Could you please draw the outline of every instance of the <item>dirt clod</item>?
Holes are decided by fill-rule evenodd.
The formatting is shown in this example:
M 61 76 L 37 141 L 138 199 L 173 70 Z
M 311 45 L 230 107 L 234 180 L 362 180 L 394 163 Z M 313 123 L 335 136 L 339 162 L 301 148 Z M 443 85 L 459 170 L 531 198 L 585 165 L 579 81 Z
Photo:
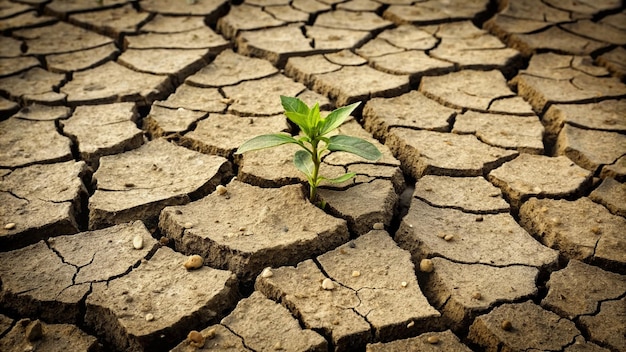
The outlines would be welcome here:
M 201 256 L 197 255 L 191 255 L 184 264 L 184 267 L 188 270 L 198 269 L 198 268 L 202 267 L 203 263 L 203 259 Z
M 420 263 L 420 271 L 428 273 L 432 272 L 434 269 L 434 265 L 431 259 L 422 259 Z
M 332 280 L 328 278 L 327 278 L 322 281 L 322 288 L 325 290 L 332 290 L 336 287 L 335 286 Z
M 273 274 L 272 270 L 268 267 L 263 270 L 261 274 L 261 277 L 265 278 L 269 278 L 273 276 Z
M 225 195 L 228 191 L 226 187 L 222 185 L 218 185 L 216 188 L 216 193 L 219 195 Z
M 439 343 L 439 337 L 434 335 L 433 336 L 429 336 L 427 339 L 427 342 L 434 345 Z
M 502 330 L 507 331 L 511 331 L 512 329 L 512 325 L 511 321 L 507 320 L 503 320 L 501 324 L 501 326 Z
M 140 235 L 136 235 L 133 239 L 133 247 L 138 250 L 142 249 L 143 247 L 143 237 Z
M 194 347 L 201 348 L 204 346 L 205 342 L 205 337 L 199 332 L 195 330 L 191 330 L 186 338 L 189 340 L 189 344 Z

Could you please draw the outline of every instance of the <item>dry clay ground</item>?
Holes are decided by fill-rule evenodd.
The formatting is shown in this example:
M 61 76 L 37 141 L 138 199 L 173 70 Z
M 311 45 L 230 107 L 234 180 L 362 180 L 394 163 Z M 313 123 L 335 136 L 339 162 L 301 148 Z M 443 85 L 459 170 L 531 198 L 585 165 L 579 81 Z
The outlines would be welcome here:
M 0 7 L 0 351 L 430 351 L 626 351 L 626 11 L 619 0 L 349 0 L 252 0 L 238 5 L 224 0 L 173 1 L 169 0 L 1 0 Z M 288 146 L 236 156 L 232 153 L 244 141 L 256 135 L 281 131 L 298 134 L 283 116 L 278 95 L 296 96 L 325 110 L 359 101 L 363 104 L 340 132 L 369 139 L 384 153 L 380 161 L 369 162 L 344 153 L 326 155 L 322 169 L 328 177 L 355 171 L 355 180 L 323 189 L 319 194 L 328 204 L 324 211 L 307 202 L 304 179 L 290 162 L 294 149 Z

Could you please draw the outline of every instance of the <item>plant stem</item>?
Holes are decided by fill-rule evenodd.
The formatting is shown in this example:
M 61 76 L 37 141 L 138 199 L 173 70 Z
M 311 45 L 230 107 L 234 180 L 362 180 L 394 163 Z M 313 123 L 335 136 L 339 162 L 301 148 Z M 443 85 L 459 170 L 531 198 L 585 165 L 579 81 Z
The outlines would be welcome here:
M 317 195 L 317 187 L 319 171 L 320 162 L 317 148 L 319 141 L 315 140 L 311 142 L 312 150 L 312 159 L 314 164 L 314 168 L 312 178 L 310 186 L 310 201 L 315 202 Z

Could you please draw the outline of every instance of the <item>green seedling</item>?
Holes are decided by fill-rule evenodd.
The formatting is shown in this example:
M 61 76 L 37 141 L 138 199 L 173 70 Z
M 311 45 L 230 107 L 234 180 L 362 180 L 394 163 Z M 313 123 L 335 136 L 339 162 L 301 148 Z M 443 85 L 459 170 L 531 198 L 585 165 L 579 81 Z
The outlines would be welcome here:
M 318 102 L 311 108 L 298 98 L 281 96 L 281 102 L 287 118 L 299 127 L 304 136 L 297 138 L 283 133 L 262 135 L 252 138 L 241 145 L 235 154 L 240 154 L 250 151 L 268 148 L 286 144 L 298 144 L 302 149 L 295 152 L 293 161 L 296 168 L 306 175 L 310 188 L 309 199 L 315 203 L 317 199 L 317 188 L 323 180 L 332 183 L 342 183 L 354 177 L 355 173 L 350 172 L 336 178 L 327 178 L 320 175 L 319 170 L 323 156 L 328 153 L 336 151 L 342 151 L 354 154 L 368 160 L 378 160 L 383 154 L 371 143 L 360 138 L 344 135 L 329 135 L 344 123 L 360 102 L 336 109 L 325 117 L 321 117 Z M 323 202 L 319 204 L 323 208 L 325 204 Z

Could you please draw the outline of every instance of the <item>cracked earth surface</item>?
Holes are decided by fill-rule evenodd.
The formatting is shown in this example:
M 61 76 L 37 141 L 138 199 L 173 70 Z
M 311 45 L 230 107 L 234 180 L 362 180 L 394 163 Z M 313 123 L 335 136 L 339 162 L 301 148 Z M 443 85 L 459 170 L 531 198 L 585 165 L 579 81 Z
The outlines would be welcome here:
M 8 351 L 554 351 L 626 351 L 626 7 L 620 0 L 418 0 L 103 0 L 0 0 L 0 351 Z M 290 145 L 239 155 L 233 153 L 247 138 L 278 131 L 295 135 L 300 132 L 283 115 L 279 95 L 295 96 L 326 111 L 358 101 L 363 103 L 338 132 L 367 139 L 378 147 L 384 156 L 374 163 L 340 151 L 324 156 L 322 170 L 330 178 L 352 171 L 358 176 L 341 184 L 322 184 L 318 196 L 328 204 L 323 211 L 307 200 L 306 180 L 293 165 Z

